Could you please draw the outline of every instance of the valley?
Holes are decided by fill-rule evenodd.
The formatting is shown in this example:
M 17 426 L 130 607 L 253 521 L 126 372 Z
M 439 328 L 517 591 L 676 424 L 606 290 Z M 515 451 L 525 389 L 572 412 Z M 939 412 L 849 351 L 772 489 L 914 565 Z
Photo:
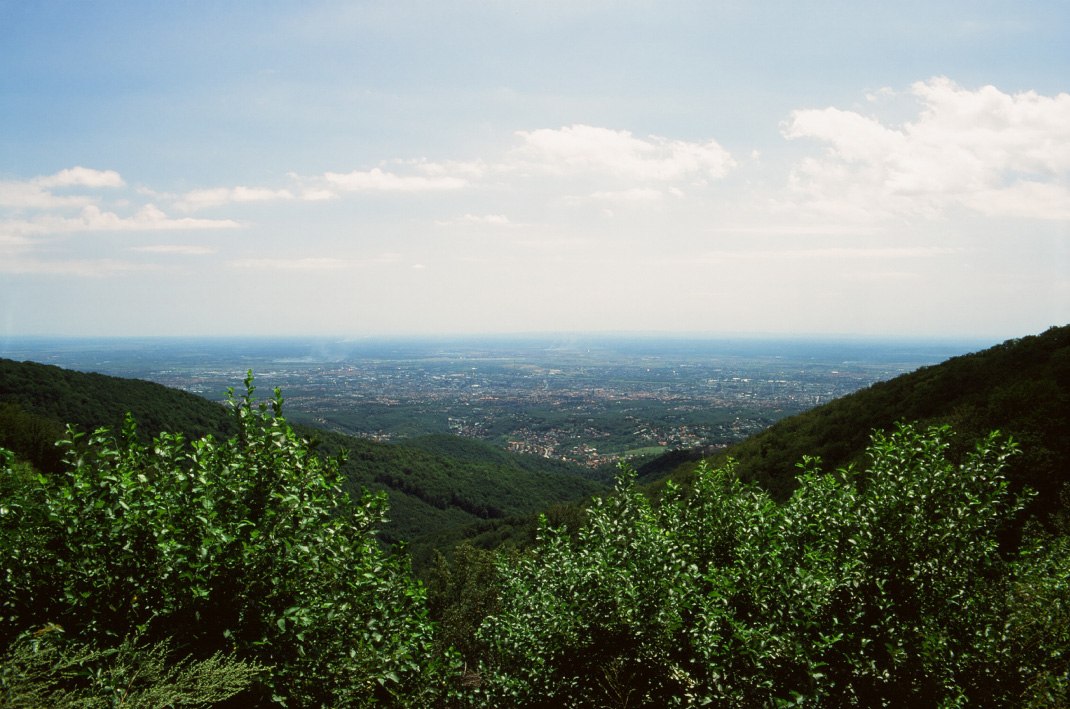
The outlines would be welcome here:
M 502 449 L 596 468 L 679 448 L 720 448 L 742 440 L 783 418 L 916 369 L 983 346 L 975 342 L 934 341 L 737 338 L 567 337 L 535 336 L 406 340 L 199 339 L 89 340 L 35 338 L 3 343 L 0 356 L 150 381 L 218 401 L 252 369 L 261 392 L 281 387 L 291 420 L 339 433 L 387 443 L 437 433 L 484 440 Z

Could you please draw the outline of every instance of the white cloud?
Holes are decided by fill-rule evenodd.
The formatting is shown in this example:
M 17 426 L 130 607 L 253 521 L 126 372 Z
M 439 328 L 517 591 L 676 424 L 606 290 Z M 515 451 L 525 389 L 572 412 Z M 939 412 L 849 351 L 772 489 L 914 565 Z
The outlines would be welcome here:
M 337 192 L 326 188 L 304 187 L 300 194 L 300 199 L 304 201 L 325 201 L 333 199 L 337 196 Z
M 874 233 L 877 229 L 871 226 L 861 227 L 853 224 L 831 223 L 807 224 L 787 224 L 769 223 L 771 224 L 705 227 L 702 231 L 713 234 L 731 234 L 765 236 L 772 235 L 778 236 L 841 235 L 860 235 Z
M 924 246 L 920 247 L 837 247 L 769 250 L 741 250 L 737 251 L 723 250 L 707 252 L 704 257 L 708 260 L 717 262 L 730 261 L 767 261 L 771 260 L 790 261 L 803 260 L 840 261 L 849 259 L 885 261 L 900 259 L 919 259 L 949 256 L 961 253 L 961 249 L 949 247 Z
M 94 205 L 85 206 L 78 216 L 73 218 L 50 215 L 44 215 L 28 221 L 7 223 L 14 231 L 24 233 L 63 233 L 97 231 L 144 231 L 222 229 L 240 228 L 241 224 L 233 220 L 223 219 L 172 218 L 154 205 L 149 204 L 144 206 L 133 215 L 124 217 L 112 211 L 105 211 Z
M 276 271 L 334 271 L 343 269 L 396 264 L 401 261 L 401 254 L 389 252 L 367 258 L 359 259 L 351 259 L 332 257 L 318 257 L 280 258 L 272 257 L 241 259 L 230 262 L 231 267 L 246 269 Z
M 602 190 L 593 192 L 586 198 L 571 198 L 572 201 L 584 201 L 589 200 L 612 203 L 619 205 L 652 204 L 661 203 L 665 197 L 665 192 L 658 189 L 636 187 L 622 190 Z M 679 194 L 678 190 L 673 194 Z
M 807 159 L 796 165 L 790 184 L 806 205 L 821 212 L 857 219 L 937 215 L 952 207 L 965 207 L 987 215 L 1060 219 L 1070 218 L 1067 198 L 1070 188 L 1070 93 L 1047 97 L 1031 92 L 1009 95 L 989 85 L 974 91 L 961 88 L 944 77 L 914 84 L 909 91 L 921 107 L 915 119 L 898 126 L 884 124 L 877 118 L 835 108 L 796 110 L 781 130 L 788 139 L 813 139 L 828 145 L 825 156 Z
M 401 175 L 385 171 L 378 167 L 365 171 L 357 170 L 347 173 L 326 172 L 323 177 L 328 186 L 343 192 L 417 192 L 455 190 L 467 186 L 468 179 L 447 174 L 417 175 Z
M 701 180 L 723 177 L 736 164 L 730 154 L 716 142 L 696 143 L 651 136 L 646 139 L 637 138 L 629 132 L 578 124 L 557 129 L 540 129 L 532 131 L 517 131 L 524 144 L 510 152 L 507 162 L 511 169 L 528 172 L 542 172 L 561 175 L 574 174 L 597 174 L 641 182 L 656 182 L 688 179 Z
M 454 177 L 469 180 L 477 180 L 485 176 L 491 168 L 481 160 L 469 161 L 454 160 L 435 162 L 421 159 L 417 160 L 399 161 L 399 164 L 409 166 L 425 175 L 433 177 Z
M 466 214 L 459 218 L 450 220 L 439 220 L 434 223 L 439 226 L 472 225 L 476 225 L 500 227 L 512 227 L 521 225 L 512 222 L 506 215 L 500 214 L 488 214 L 484 215 Z
M 4 231 L 0 231 L 0 247 L 13 248 L 21 248 L 30 245 L 32 242 L 23 235 Z
M 211 255 L 217 253 L 217 248 L 198 245 L 170 244 L 162 244 L 149 246 L 131 247 L 132 251 L 147 253 L 175 255 L 188 255 L 192 256 Z
M 95 228 L 127 230 L 181 230 L 226 229 L 241 228 L 241 224 L 234 220 L 222 219 L 172 218 L 153 205 L 147 204 L 131 217 L 125 218 L 119 217 L 113 213 L 105 213 L 90 207 L 83 211 L 83 217 L 88 215 Z
M 234 203 L 292 200 L 295 194 L 286 189 L 275 189 L 240 186 L 194 190 L 186 193 L 175 202 L 175 206 L 185 211 L 191 211 Z
M 0 259 L 0 272 L 19 275 L 50 275 L 101 278 L 120 273 L 158 270 L 157 266 L 150 264 L 141 264 L 113 259 L 61 260 L 50 260 L 28 257 L 26 258 L 10 258 Z
M 965 205 L 987 216 L 993 216 L 1027 218 L 1041 216 L 1051 219 L 1070 220 L 1070 186 L 1063 184 L 1052 184 L 1024 181 L 1009 186 L 978 190 L 963 201 Z
M 110 170 L 99 170 L 77 166 L 72 168 L 64 169 L 52 175 L 35 178 L 33 182 L 45 188 L 80 186 L 93 188 L 110 187 L 123 187 L 125 183 L 118 172 Z
M 60 171 L 52 175 L 36 177 L 26 181 L 0 181 L 0 206 L 24 210 L 44 210 L 82 207 L 94 203 L 95 198 L 84 195 L 57 195 L 52 193 L 52 188 L 77 187 L 97 188 L 108 187 L 122 187 L 125 183 L 116 171 L 102 171 L 78 166 Z
M 4 181 L 0 183 L 0 207 L 6 207 L 20 209 L 44 210 L 82 207 L 93 203 L 93 199 L 86 196 L 62 195 L 56 195 L 37 183 L 30 182 Z
M 545 182 L 545 178 L 564 176 L 586 180 L 591 190 L 589 198 L 605 201 L 657 201 L 669 193 L 680 198 L 684 194 L 679 186 L 705 184 L 728 173 L 737 163 L 716 141 L 692 142 L 657 137 L 637 138 L 629 132 L 583 125 L 573 125 L 562 128 L 515 132 L 520 144 L 493 159 L 448 160 L 402 159 L 387 161 L 373 168 L 339 172 L 331 171 L 312 177 L 289 173 L 299 186 L 293 196 L 304 201 L 332 199 L 346 193 L 419 193 L 462 190 L 473 187 L 511 190 L 521 189 L 515 180 L 531 178 L 544 180 L 543 184 L 526 185 L 522 188 L 534 194 L 560 188 L 556 181 Z M 231 199 L 231 193 L 221 189 L 191 193 L 195 199 L 189 201 L 216 204 Z M 284 195 L 264 192 L 264 198 Z M 436 223 L 451 224 L 456 219 Z

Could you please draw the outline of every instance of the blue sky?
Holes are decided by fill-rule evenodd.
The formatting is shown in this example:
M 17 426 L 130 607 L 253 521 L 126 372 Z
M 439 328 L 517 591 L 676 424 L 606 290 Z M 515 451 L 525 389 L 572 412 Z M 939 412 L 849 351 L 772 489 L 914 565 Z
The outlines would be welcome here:
M 0 2 L 0 335 L 369 335 L 516 332 L 726 332 L 1011 337 L 1070 322 L 1070 8 L 1066 2 L 490 2 Z

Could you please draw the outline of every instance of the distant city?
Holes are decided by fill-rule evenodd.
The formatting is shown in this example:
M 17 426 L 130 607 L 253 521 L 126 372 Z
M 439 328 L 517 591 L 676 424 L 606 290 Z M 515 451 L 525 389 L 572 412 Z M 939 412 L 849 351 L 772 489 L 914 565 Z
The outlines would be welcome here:
M 498 337 L 429 340 L 169 339 L 90 340 L 26 338 L 0 342 L 0 356 L 152 381 L 220 401 L 229 387 L 240 389 L 247 370 L 253 370 L 259 395 L 266 397 L 277 386 L 285 398 L 285 413 L 292 421 L 385 442 L 431 434 L 451 434 L 489 441 L 505 449 L 597 467 L 674 448 L 723 447 L 759 431 L 779 419 L 915 369 L 989 346 L 991 342 L 842 339 L 733 338 L 707 339 L 598 337 Z

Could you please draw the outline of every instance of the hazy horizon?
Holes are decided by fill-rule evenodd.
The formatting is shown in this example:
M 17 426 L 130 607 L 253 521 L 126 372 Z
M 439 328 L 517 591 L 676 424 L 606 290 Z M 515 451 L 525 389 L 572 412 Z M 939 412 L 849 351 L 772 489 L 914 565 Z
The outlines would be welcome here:
M 549 333 L 652 333 L 660 337 L 708 335 L 933 338 L 1002 341 L 1070 323 L 1070 5 L 1056 0 L 1015 3 L 669 2 L 362 2 L 256 3 L 0 2 L 0 290 L 0 336 L 140 337 L 145 336 L 449 337 Z
M 907 361 L 928 364 L 986 349 L 1003 341 L 986 338 L 943 337 L 791 335 L 739 333 L 702 334 L 606 333 L 493 333 L 479 335 L 473 334 L 360 337 L 296 336 L 140 336 L 134 337 L 0 336 L 0 358 L 33 361 L 86 370 L 88 362 L 107 367 L 154 361 L 188 362 L 211 359 L 257 369 L 271 362 L 327 362 L 421 358 L 460 360 L 487 357 L 516 361 L 557 355 L 602 358 L 649 356 L 660 359 L 680 356 L 686 360 L 726 356 L 744 359 L 772 359 L 803 356 L 829 362 L 868 359 Z
M 156 334 L 74 335 L 59 333 L 0 334 L 0 354 L 5 342 L 51 341 L 60 342 L 206 342 L 293 342 L 304 343 L 325 342 L 358 344 L 368 342 L 508 342 L 526 341 L 543 342 L 566 341 L 589 342 L 719 342 L 739 340 L 749 342 L 775 341 L 790 342 L 926 342 L 997 343 L 1007 340 L 1040 334 L 1048 328 L 1039 331 L 1009 335 L 953 334 L 947 335 L 931 334 L 919 335 L 899 333 L 890 334 L 835 332 L 765 332 L 743 331 L 730 332 L 668 331 L 514 331 L 404 333 L 350 335 L 334 333 L 312 334 L 277 333 L 264 334 L 252 333 L 210 334 Z

